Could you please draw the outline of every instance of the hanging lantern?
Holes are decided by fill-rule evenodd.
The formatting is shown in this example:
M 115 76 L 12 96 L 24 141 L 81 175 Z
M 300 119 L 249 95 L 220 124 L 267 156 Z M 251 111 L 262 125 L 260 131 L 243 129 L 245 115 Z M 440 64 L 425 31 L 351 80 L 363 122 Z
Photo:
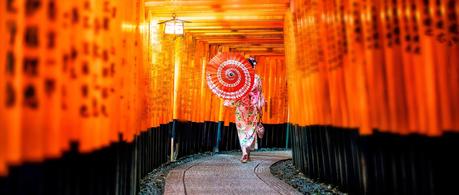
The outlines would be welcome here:
M 175 13 L 172 15 L 172 19 L 161 22 L 158 24 L 165 24 L 164 31 L 165 34 L 184 35 L 184 23 L 188 23 L 190 21 L 186 21 L 182 20 L 176 18 L 176 14 Z

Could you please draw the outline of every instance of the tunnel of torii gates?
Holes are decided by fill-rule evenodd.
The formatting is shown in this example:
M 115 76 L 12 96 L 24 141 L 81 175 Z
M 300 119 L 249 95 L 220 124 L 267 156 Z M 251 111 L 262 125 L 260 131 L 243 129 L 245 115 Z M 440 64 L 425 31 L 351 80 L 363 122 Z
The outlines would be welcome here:
M 256 57 L 258 64 L 256 71 L 261 77 L 266 101 L 263 113 L 266 134 L 260 147 L 292 148 L 294 165 L 308 177 L 338 186 L 342 191 L 354 194 L 442 194 L 455 188 L 458 175 L 459 125 L 459 35 L 458 24 L 459 2 L 452 0 L 243 0 L 236 1 L 224 0 L 92 0 L 70 1 L 44 0 L 4 0 L 0 4 L 0 194 L 134 194 L 139 190 L 139 180 L 156 167 L 176 158 L 200 152 L 239 149 L 234 122 L 234 110 L 222 107 L 222 100 L 213 95 L 206 85 L 205 72 L 208 60 L 219 52 L 228 51 Z M 174 12 L 179 19 L 187 20 L 183 36 L 165 34 L 163 21 L 171 18 Z

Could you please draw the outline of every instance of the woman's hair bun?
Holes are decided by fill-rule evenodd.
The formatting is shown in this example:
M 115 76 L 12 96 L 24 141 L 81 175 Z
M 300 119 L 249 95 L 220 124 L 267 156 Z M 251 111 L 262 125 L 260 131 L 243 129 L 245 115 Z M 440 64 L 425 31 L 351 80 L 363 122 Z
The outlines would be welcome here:
M 253 68 L 255 67 L 257 63 L 254 57 L 249 57 L 247 60 L 250 62 Z

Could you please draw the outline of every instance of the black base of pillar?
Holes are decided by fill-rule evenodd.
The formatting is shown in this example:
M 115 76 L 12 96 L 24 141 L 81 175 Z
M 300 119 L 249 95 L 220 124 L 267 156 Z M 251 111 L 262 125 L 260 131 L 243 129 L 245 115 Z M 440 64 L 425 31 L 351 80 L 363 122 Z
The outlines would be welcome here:
M 377 132 L 370 136 L 359 136 L 357 129 L 348 129 L 325 126 L 310 126 L 306 127 L 292 126 L 293 145 L 292 149 L 295 166 L 311 178 L 340 186 L 342 190 L 351 194 L 446 194 L 457 191 L 455 185 L 459 171 L 459 161 L 457 157 L 459 149 L 459 134 L 446 134 L 441 137 L 435 138 L 417 135 L 410 135 L 404 136 Z

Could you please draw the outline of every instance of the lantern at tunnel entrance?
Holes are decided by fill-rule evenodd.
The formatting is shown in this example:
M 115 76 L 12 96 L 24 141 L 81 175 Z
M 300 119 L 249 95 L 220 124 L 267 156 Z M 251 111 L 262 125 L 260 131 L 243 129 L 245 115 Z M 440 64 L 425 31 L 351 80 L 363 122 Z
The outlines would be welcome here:
M 184 34 L 184 23 L 186 23 L 190 21 L 181 20 L 176 18 L 176 14 L 175 13 L 172 15 L 172 19 L 161 22 L 158 24 L 165 24 L 164 27 L 164 32 L 165 34 L 182 35 Z

